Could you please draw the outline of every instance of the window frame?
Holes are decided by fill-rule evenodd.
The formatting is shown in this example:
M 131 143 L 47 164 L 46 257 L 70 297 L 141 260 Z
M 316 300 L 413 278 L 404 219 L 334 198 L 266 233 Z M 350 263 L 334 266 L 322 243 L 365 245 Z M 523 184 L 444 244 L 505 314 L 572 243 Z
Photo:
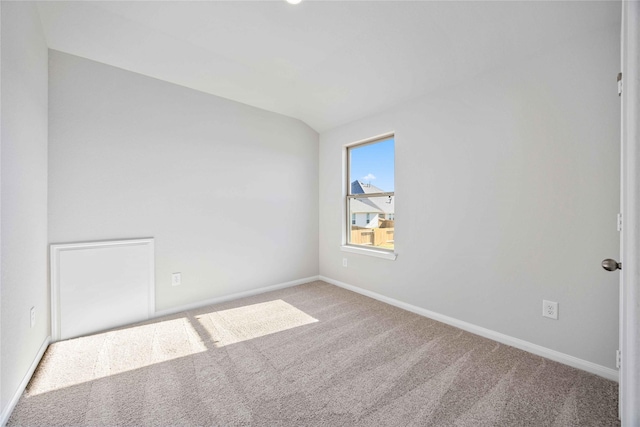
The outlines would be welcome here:
M 397 258 L 395 243 L 393 249 L 381 248 L 355 244 L 350 242 L 352 221 L 351 222 L 350 201 L 352 199 L 383 197 L 395 197 L 395 190 L 390 192 L 351 194 L 351 150 L 357 148 L 378 143 L 391 138 L 394 138 L 394 159 L 396 138 L 395 131 L 345 145 L 344 150 L 346 163 L 344 179 L 346 184 L 344 202 L 345 209 L 344 220 L 346 227 L 341 251 L 363 254 L 393 260 Z M 394 162 L 394 176 L 395 174 L 395 160 Z

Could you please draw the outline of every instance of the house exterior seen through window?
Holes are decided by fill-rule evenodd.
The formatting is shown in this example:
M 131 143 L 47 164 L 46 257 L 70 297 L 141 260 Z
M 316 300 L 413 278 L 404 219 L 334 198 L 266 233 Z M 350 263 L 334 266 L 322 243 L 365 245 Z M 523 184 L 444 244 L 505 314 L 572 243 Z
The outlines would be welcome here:
M 387 136 L 382 138 L 347 147 L 348 168 L 347 177 L 347 244 L 385 250 L 394 251 L 395 201 L 394 164 L 395 141 L 393 136 Z

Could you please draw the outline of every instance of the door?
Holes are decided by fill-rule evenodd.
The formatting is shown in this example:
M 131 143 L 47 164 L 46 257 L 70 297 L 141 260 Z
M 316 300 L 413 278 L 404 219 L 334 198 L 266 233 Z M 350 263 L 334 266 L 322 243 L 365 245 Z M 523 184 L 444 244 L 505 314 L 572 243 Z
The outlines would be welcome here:
M 54 341 L 77 337 L 144 320 L 153 316 L 155 311 L 154 256 L 154 239 L 132 239 L 127 240 L 62 244 L 51 245 L 52 325 L 52 337 Z
M 640 426 L 640 130 L 640 2 L 632 1 L 622 1 L 621 60 L 622 80 L 621 109 L 621 209 L 622 213 L 620 291 L 620 343 L 621 357 L 619 393 L 620 405 L 620 417 L 623 426 Z

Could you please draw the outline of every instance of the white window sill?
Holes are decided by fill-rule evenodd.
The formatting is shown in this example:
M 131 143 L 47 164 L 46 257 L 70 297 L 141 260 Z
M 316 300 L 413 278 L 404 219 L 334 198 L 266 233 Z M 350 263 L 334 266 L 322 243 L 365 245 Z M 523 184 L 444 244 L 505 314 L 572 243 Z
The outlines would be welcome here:
M 341 245 L 341 251 L 370 256 L 391 260 L 396 260 L 397 254 L 393 252 L 386 251 L 366 248 L 362 247 L 347 245 Z

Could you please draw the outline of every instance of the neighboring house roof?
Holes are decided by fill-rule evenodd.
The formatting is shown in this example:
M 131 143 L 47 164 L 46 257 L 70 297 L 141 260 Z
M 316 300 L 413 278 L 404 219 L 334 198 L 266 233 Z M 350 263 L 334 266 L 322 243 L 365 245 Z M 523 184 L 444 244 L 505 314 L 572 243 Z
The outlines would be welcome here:
M 352 199 L 350 202 L 350 207 L 351 213 L 382 213 L 385 212 L 381 209 L 374 203 L 370 200 L 366 199 Z
M 351 183 L 351 194 L 362 194 L 377 193 L 381 193 L 385 191 L 369 183 L 365 183 L 361 181 L 357 180 Z
M 389 197 L 376 197 L 378 198 L 364 199 L 352 199 L 350 202 L 351 213 L 394 213 L 395 197 L 387 198 Z M 351 194 L 363 194 L 380 193 L 384 191 L 377 187 L 370 184 L 366 184 L 358 180 L 351 183 Z

